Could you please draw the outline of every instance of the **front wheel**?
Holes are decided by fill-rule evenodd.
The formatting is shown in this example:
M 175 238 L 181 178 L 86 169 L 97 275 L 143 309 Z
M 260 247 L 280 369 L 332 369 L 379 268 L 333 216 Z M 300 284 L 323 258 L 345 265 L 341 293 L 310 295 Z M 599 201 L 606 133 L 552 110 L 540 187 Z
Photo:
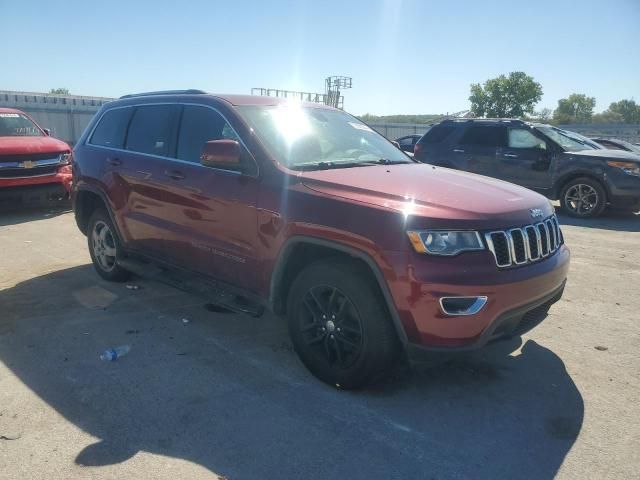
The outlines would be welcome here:
M 121 257 L 123 252 L 116 233 L 108 214 L 103 209 L 97 209 L 92 214 L 90 218 L 87 233 L 88 246 L 93 264 L 99 275 L 106 280 L 116 282 L 122 282 L 127 280 L 130 276 L 130 272 L 124 269 L 117 264 L 117 258 Z
M 606 194 L 604 189 L 599 182 L 587 177 L 581 177 L 569 181 L 562 189 L 560 198 L 562 208 L 568 215 L 579 218 L 586 218 L 595 217 L 601 214 L 606 205 Z
M 304 269 L 295 280 L 290 291 L 287 309 L 289 330 L 293 345 L 301 360 L 313 374 L 328 384 L 347 389 L 359 388 L 371 383 L 391 370 L 395 362 L 398 349 L 398 341 L 386 307 L 382 302 L 379 290 L 369 274 L 356 266 L 338 259 L 317 262 Z

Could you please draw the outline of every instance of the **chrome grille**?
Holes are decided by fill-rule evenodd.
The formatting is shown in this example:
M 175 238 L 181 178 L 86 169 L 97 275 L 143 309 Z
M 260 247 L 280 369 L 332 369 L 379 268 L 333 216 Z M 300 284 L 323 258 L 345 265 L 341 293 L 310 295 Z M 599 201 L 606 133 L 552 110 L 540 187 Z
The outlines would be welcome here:
M 504 231 L 494 231 L 485 234 L 485 239 L 490 250 L 493 254 L 498 267 L 518 266 L 538 261 L 551 255 L 563 244 L 563 237 L 556 217 L 553 215 L 542 222 Z

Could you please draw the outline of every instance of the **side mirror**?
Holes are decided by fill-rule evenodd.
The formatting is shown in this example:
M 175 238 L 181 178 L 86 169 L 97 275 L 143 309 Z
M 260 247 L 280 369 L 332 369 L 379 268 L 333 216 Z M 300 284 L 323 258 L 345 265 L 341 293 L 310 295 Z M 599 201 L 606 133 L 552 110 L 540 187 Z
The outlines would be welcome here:
M 234 170 L 240 170 L 241 164 L 240 158 L 242 153 L 238 141 L 224 139 L 226 140 L 215 140 L 207 142 L 203 147 L 200 159 L 202 165 L 221 169 Z
M 48 128 L 43 128 L 44 133 L 48 136 L 52 135 L 51 134 L 51 130 Z
M 400 144 L 396 141 L 394 140 L 390 142 L 396 147 L 396 148 L 401 149 Z

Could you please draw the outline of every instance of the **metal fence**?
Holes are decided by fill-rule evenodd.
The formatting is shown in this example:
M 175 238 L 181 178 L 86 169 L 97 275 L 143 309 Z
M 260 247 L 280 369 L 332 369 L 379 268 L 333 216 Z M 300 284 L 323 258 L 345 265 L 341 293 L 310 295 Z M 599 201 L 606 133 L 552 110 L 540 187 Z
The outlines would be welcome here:
M 391 140 L 405 136 L 414 134 L 418 134 L 422 135 L 428 131 L 431 125 L 422 124 L 388 123 L 384 124 L 375 123 L 368 125 L 382 135 Z
M 72 145 L 77 141 L 84 130 L 100 107 L 112 99 L 111 98 L 82 96 L 10 91 L 0 90 L 0 107 L 16 108 L 25 112 L 44 128 L 50 129 L 52 136 L 63 140 Z

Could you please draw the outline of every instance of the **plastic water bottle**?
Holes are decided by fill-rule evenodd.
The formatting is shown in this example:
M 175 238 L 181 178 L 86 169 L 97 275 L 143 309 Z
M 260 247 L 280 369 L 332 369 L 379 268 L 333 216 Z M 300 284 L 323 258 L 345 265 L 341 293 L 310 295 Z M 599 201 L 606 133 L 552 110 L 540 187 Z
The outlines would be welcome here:
M 130 351 L 131 347 L 128 345 L 124 345 L 122 346 L 116 347 L 105 350 L 100 356 L 100 359 L 104 361 L 114 361 L 121 357 L 125 355 Z

